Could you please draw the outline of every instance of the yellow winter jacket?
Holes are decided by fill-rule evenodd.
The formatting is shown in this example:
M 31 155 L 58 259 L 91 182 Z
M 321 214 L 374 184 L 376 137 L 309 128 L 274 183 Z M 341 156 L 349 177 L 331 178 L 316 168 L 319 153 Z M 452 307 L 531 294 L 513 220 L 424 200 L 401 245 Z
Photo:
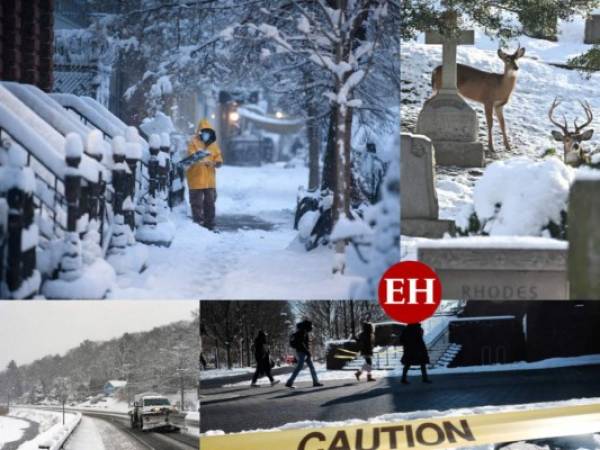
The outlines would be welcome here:
M 203 159 L 189 168 L 187 172 L 188 189 L 201 189 L 216 188 L 216 168 L 208 166 L 202 163 L 211 160 L 218 168 L 223 162 L 221 152 L 218 144 L 214 142 L 207 146 L 199 139 L 198 135 L 201 129 L 207 128 L 214 129 L 207 119 L 202 119 L 196 128 L 196 132 L 188 146 L 188 156 L 200 150 L 207 150 L 212 154 L 208 157 Z

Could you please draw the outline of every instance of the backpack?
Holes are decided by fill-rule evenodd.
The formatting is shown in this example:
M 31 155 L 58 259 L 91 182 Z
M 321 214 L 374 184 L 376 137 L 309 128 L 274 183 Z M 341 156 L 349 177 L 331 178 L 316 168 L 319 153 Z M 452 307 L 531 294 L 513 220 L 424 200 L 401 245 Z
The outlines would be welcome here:
M 299 339 L 298 332 L 296 332 L 292 334 L 289 339 L 289 344 L 292 349 L 296 349 L 298 347 L 299 343 Z

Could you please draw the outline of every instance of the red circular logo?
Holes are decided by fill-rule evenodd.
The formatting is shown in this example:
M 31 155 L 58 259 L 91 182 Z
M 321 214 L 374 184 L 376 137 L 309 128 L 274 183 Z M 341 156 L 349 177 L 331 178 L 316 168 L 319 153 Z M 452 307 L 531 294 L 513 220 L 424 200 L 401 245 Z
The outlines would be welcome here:
M 439 306 L 442 294 L 442 286 L 437 274 L 426 264 L 416 261 L 404 261 L 391 266 L 384 274 L 379 282 L 378 295 L 380 304 L 388 316 L 397 321 L 405 324 L 418 323 L 432 316 Z

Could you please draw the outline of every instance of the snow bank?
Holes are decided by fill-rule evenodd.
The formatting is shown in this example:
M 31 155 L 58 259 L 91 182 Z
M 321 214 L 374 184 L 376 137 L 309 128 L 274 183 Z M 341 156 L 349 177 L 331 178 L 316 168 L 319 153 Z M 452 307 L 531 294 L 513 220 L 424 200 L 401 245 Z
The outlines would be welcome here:
M 121 401 L 115 398 L 111 397 L 106 397 L 95 403 L 91 403 L 89 400 L 85 402 L 79 404 L 75 407 L 79 409 L 91 410 L 95 410 L 107 412 L 122 413 L 126 413 L 131 409 L 127 402 Z
M 166 133 L 168 134 L 176 131 L 172 121 L 170 117 L 159 111 L 153 118 L 145 118 L 139 128 L 148 136 L 155 133 L 157 134 Z
M 372 235 L 373 231 L 362 219 L 358 218 L 354 220 L 351 220 L 346 217 L 341 217 L 336 224 L 330 236 L 331 241 L 346 240 L 344 239 L 358 238 Z
M 151 244 L 156 243 L 159 245 L 167 245 L 175 238 L 176 227 L 171 221 L 157 223 L 156 225 L 141 225 L 136 231 L 135 236 L 138 241 Z
M 575 179 L 580 180 L 595 181 L 600 180 L 600 170 L 595 169 L 588 167 L 580 167 L 576 173 Z
M 138 273 L 145 267 L 148 256 L 148 251 L 147 246 L 141 243 L 138 243 L 134 245 L 128 245 L 123 251 L 123 253 L 112 253 L 107 256 L 106 260 L 114 269 L 117 275 L 125 274 L 131 272 Z
M 583 398 L 563 401 L 531 403 L 497 406 L 484 406 L 468 408 L 451 409 L 442 411 L 436 410 L 423 410 L 405 413 L 393 413 L 377 416 L 366 420 L 358 419 L 352 419 L 341 421 L 335 421 L 329 422 L 312 420 L 308 420 L 290 423 L 275 428 L 267 429 L 244 430 L 239 433 L 258 432 L 276 432 L 285 430 L 302 429 L 311 429 L 327 427 L 342 427 L 354 425 L 359 425 L 367 423 L 371 424 L 375 424 L 440 417 L 452 417 L 477 414 L 485 414 L 502 412 L 521 411 L 525 411 L 537 409 L 596 404 L 600 402 L 600 398 Z M 202 434 L 206 436 L 223 435 L 227 434 L 221 430 L 209 430 Z
M 41 433 L 33 439 L 19 446 L 18 450 L 39 450 L 41 445 L 50 450 L 60 450 L 67 439 L 73 432 L 80 422 L 82 417 L 80 413 L 69 413 L 65 414 L 65 425 L 62 424 L 62 414 L 57 412 L 24 409 L 20 409 L 14 414 L 20 417 L 26 418 L 35 422 L 40 423 L 40 429 Z
M 521 371 L 545 369 L 565 367 L 573 367 L 600 364 L 600 354 L 586 355 L 574 357 L 553 358 L 532 362 L 519 362 L 504 364 L 500 364 L 477 366 L 471 366 L 448 368 L 437 367 L 427 371 L 431 374 L 454 374 L 471 373 L 515 371 Z M 389 377 L 398 377 L 402 376 L 402 369 L 398 368 L 390 373 Z
M 491 235 L 526 235 L 538 236 L 542 234 L 542 230 L 550 222 L 561 224 L 561 212 L 566 211 L 570 185 L 574 178 L 574 170 L 555 157 L 548 158 L 541 161 L 534 161 L 528 158 L 520 157 L 492 163 L 486 169 L 482 177 L 476 182 L 473 193 L 473 208 L 483 227 L 483 231 Z M 457 222 L 462 229 L 468 229 L 468 214 L 464 214 Z
M 224 369 L 218 369 L 202 370 L 200 373 L 200 380 L 203 380 L 219 378 L 231 377 L 240 375 L 253 373 L 255 369 L 251 367 L 242 367 L 244 368 Z
M 564 250 L 568 249 L 568 242 L 551 238 L 539 237 L 507 236 L 474 236 L 470 237 L 432 240 L 428 239 L 419 239 L 416 245 L 420 248 L 445 248 L 449 249 L 456 248 L 475 248 L 498 249 L 537 249 L 541 250 L 545 249 Z
M 85 265 L 82 267 L 81 276 L 71 281 L 60 279 L 47 280 L 42 287 L 42 292 L 45 297 L 53 299 L 100 299 L 104 298 L 109 290 L 116 283 L 116 275 L 114 269 L 109 263 L 102 259 L 97 259 L 90 265 Z

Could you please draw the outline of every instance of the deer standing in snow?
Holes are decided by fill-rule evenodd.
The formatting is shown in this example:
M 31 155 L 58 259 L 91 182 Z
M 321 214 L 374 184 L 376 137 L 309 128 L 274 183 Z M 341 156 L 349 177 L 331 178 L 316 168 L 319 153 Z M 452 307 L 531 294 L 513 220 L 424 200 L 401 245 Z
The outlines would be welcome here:
M 588 102 L 579 101 L 585 113 L 586 117 L 585 122 L 581 125 L 577 125 L 577 119 L 573 120 L 574 130 L 569 131 L 566 117 L 563 115 L 564 124 L 561 124 L 553 118 L 554 111 L 560 102 L 556 97 L 549 110 L 548 115 L 549 119 L 556 127 L 560 128 L 562 132 L 555 130 L 552 131 L 552 135 L 555 140 L 563 143 L 564 161 L 565 163 L 573 166 L 577 166 L 584 162 L 589 161 L 590 153 L 586 151 L 582 143 L 591 139 L 594 129 L 589 129 L 583 132 L 581 131 L 588 126 L 593 121 L 593 114 L 590 106 Z
M 457 85 L 459 93 L 464 97 L 483 104 L 486 118 L 488 133 L 488 149 L 494 152 L 492 133 L 494 110 L 499 122 L 506 150 L 511 150 L 506 131 L 503 109 L 515 88 L 516 84 L 518 67 L 517 60 L 525 54 L 525 49 L 519 46 L 515 53 L 508 54 L 498 48 L 498 56 L 504 63 L 504 70 L 502 74 L 487 72 L 462 64 L 457 64 Z M 442 84 L 442 66 L 437 66 L 432 73 L 432 86 L 435 95 Z

